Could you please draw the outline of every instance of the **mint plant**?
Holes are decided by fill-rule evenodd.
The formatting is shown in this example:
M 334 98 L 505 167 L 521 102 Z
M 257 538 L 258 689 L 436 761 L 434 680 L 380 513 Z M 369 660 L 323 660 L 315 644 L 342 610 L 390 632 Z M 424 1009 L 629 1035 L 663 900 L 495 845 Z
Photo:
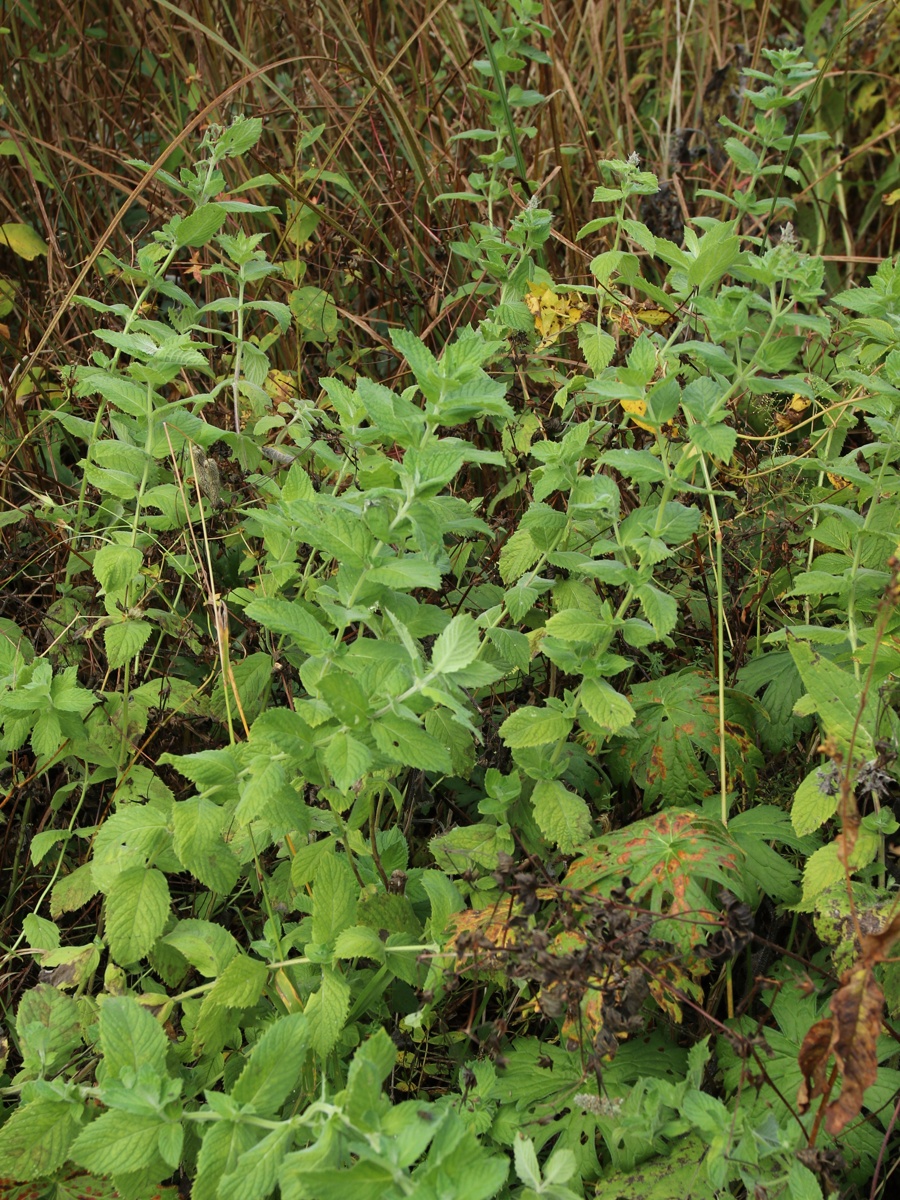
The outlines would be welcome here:
M 0 717 L 12 786 L 42 781 L 53 817 L 30 844 L 31 863 L 51 868 L 35 911 L 24 918 L 6 958 L 39 964 L 15 1006 L 0 1136 L 0 1174 L 39 1190 L 105 1188 L 138 1200 L 171 1181 L 189 1181 L 193 1197 L 464 1196 L 613 1196 L 637 1187 L 635 1171 L 679 1193 L 711 1196 L 732 1185 L 777 1196 L 827 1196 L 837 1146 L 861 1179 L 879 1156 L 877 1137 L 822 1122 L 792 1095 L 835 1054 L 846 1111 L 874 1123 L 895 1074 L 857 1070 L 824 1008 L 849 993 L 868 1000 L 856 1056 L 877 1063 L 882 1004 L 900 1011 L 893 947 L 899 929 L 890 863 L 895 777 L 897 363 L 895 267 L 881 266 L 869 286 L 825 300 L 823 266 L 789 232 L 758 227 L 773 205 L 754 190 L 791 146 L 783 112 L 814 74 L 795 52 L 771 55 L 752 130 L 733 129 L 726 153 L 751 178 L 728 219 L 699 218 L 679 245 L 652 232 L 634 207 L 658 182 L 633 156 L 603 163 L 589 285 L 554 280 L 541 257 L 553 216 L 530 202 L 501 231 L 495 220 L 507 170 L 525 171 L 513 108 L 541 102 L 508 84 L 542 30 L 529 3 L 507 28 L 476 9 L 494 39 L 481 73 L 493 81 L 494 147 L 467 197 L 487 210 L 459 251 L 472 265 L 482 318 L 435 347 L 406 328 L 390 331 L 402 379 L 334 371 L 314 399 L 287 400 L 269 355 L 297 315 L 279 296 L 281 266 L 241 223 L 256 212 L 280 222 L 281 207 L 232 198 L 226 163 L 254 147 L 262 125 L 249 117 L 206 131 L 196 165 L 157 175 L 185 205 L 127 262 L 109 259 L 131 302 L 86 301 L 103 316 L 91 362 L 75 367 L 71 399 L 53 417 L 83 451 L 79 495 L 55 516 L 65 524 L 70 558 L 55 612 L 86 647 L 32 643 L 11 619 L 0 625 Z M 778 478 L 801 536 L 782 581 L 730 602 L 746 513 L 738 483 Z M 764 996 L 752 957 L 765 909 L 796 929 L 807 912 L 842 977 L 838 989 L 823 949 L 808 987 L 782 963 Z M 782 395 L 809 417 L 765 424 Z M 291 453 L 265 441 L 289 426 Z

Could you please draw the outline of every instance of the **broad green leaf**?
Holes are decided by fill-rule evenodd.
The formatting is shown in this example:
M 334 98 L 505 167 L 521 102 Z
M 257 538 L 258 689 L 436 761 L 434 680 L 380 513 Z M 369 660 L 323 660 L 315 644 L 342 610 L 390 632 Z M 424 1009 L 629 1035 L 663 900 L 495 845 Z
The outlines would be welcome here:
M 32 262 L 37 256 L 48 254 L 48 246 L 31 225 L 20 223 L 7 223 L 0 225 L 0 245 L 7 246 L 19 257 Z
M 328 945 L 344 930 L 355 924 L 359 886 L 344 855 L 331 854 L 321 859 L 315 876 L 313 898 L 312 923 L 312 940 L 321 945 Z
M 233 1171 L 241 1155 L 250 1149 L 258 1139 L 260 1131 L 244 1123 L 222 1120 L 206 1126 L 197 1161 L 197 1172 L 191 1191 L 191 1200 L 219 1200 L 219 1183 L 223 1176 Z
M 433 669 L 441 674 L 451 673 L 469 666 L 477 658 L 480 648 L 480 640 L 478 630 L 472 617 L 468 614 L 461 614 L 453 618 L 436 640 L 432 652 L 431 660 Z
M 352 729 L 358 730 L 367 726 L 371 719 L 371 708 L 369 698 L 359 682 L 353 675 L 345 671 L 330 671 L 318 681 L 317 688 L 320 697 L 328 706 L 340 722 Z
M 16 1028 L 23 1069 L 27 1076 L 52 1075 L 59 1071 L 82 1045 L 81 1028 L 77 1003 L 73 998 L 47 983 L 43 983 L 23 993 L 16 1016 Z
M 803 875 L 803 891 L 800 911 L 809 911 L 812 903 L 819 894 L 834 884 L 847 879 L 847 869 L 840 858 L 838 842 L 833 842 L 816 850 L 807 860 Z M 877 854 L 880 836 L 861 827 L 849 859 L 849 870 L 850 874 L 872 862 Z
M 451 915 L 462 910 L 465 906 L 465 902 L 456 887 L 443 871 L 426 870 L 421 873 L 420 882 L 430 901 L 431 913 L 428 927 L 428 934 L 431 938 L 438 939 L 442 936 Z
M 370 581 L 404 593 L 419 588 L 434 590 L 440 588 L 442 575 L 440 569 L 422 555 L 409 554 L 402 557 L 384 562 L 379 561 L 379 565 L 369 570 L 366 578 Z
M 104 642 L 107 658 L 107 664 L 111 670 L 119 669 L 138 655 L 148 640 L 153 630 L 151 623 L 143 620 L 126 619 L 107 626 L 104 630 Z
M 138 1171 L 152 1164 L 156 1157 L 160 1130 L 168 1123 L 159 1117 L 113 1110 L 103 1113 L 82 1131 L 70 1151 L 71 1160 L 97 1174 L 121 1174 Z
M 527 529 L 519 529 L 507 538 L 501 550 L 499 558 L 499 569 L 502 581 L 507 585 L 514 582 L 536 563 L 540 556 L 540 552 Z
M 638 600 L 645 616 L 652 626 L 659 637 L 663 637 L 672 632 L 677 622 L 677 601 L 670 595 L 650 584 L 643 584 L 635 589 L 635 596 Z
M 546 630 L 548 634 L 564 641 L 591 644 L 609 637 L 610 623 L 608 619 L 603 619 L 595 613 L 581 608 L 571 607 L 555 614 L 546 622 Z
M 276 599 L 262 598 L 253 601 L 244 608 L 246 615 L 272 632 L 281 635 L 288 635 L 304 653 L 312 655 L 326 652 L 332 644 L 333 640 L 321 623 L 314 618 L 304 607 L 297 603 Z
M 292 1142 L 294 1131 L 290 1124 L 285 1123 L 267 1134 L 261 1141 L 241 1155 L 233 1172 L 224 1176 L 220 1181 L 217 1194 L 218 1200 L 264 1200 L 275 1188 L 278 1172 Z
M 312 340 L 323 340 L 332 337 L 338 327 L 339 319 L 334 299 L 330 294 L 312 285 L 306 285 L 291 292 L 288 300 L 290 309 L 301 332 Z
M 828 783 L 829 773 L 828 768 L 816 767 L 804 779 L 796 790 L 791 810 L 791 819 L 794 829 L 799 836 L 814 832 L 836 813 L 840 800 L 840 785 L 838 781 Z
M 221 228 L 227 217 L 227 210 L 220 204 L 210 201 L 179 221 L 175 236 L 175 242 L 177 246 L 203 247 Z
M 92 567 L 93 573 L 104 593 L 109 596 L 118 597 L 124 595 L 125 590 L 140 572 L 143 560 L 142 551 L 136 547 L 116 545 L 105 545 L 98 550 L 94 556 Z
M 389 713 L 372 723 L 371 730 L 378 748 L 390 761 L 421 770 L 449 774 L 452 770 L 452 763 L 448 751 L 434 738 L 413 722 Z
M 368 1116 L 378 1108 L 383 1083 L 389 1076 L 397 1060 L 398 1048 L 384 1028 L 380 1028 L 356 1050 L 348 1072 L 345 1106 L 347 1112 L 353 1122 L 369 1124 Z
M 555 709 L 547 708 L 523 707 L 512 713 L 501 725 L 499 732 L 504 744 L 513 749 L 549 744 L 567 738 L 574 720 Z
M 348 792 L 366 772 L 372 764 L 373 758 L 371 751 L 362 743 L 347 733 L 336 732 L 331 738 L 323 756 L 323 761 L 335 784 L 341 791 Z
M 237 953 L 225 966 L 206 998 L 210 1005 L 229 1008 L 251 1008 L 257 1003 L 265 986 L 268 975 L 266 964 L 243 953 Z
M 827 738 L 834 739 L 835 747 L 847 755 L 852 740 L 855 759 L 868 759 L 874 756 L 874 739 L 877 735 L 876 711 L 878 700 L 870 694 L 863 699 L 863 686 L 853 675 L 814 651 L 808 643 L 791 639 L 789 645 L 791 655 L 799 671 L 811 703 L 820 718 Z
M 350 989 L 345 979 L 334 970 L 323 966 L 321 987 L 309 999 L 306 1009 L 311 1035 L 311 1046 L 321 1059 L 325 1059 L 334 1047 L 346 1021 L 350 1004 Z
M 249 1105 L 256 1114 L 264 1116 L 275 1116 L 287 1097 L 298 1087 L 302 1069 L 310 1043 L 309 1026 L 306 1015 L 296 1013 L 278 1018 L 263 1034 L 252 1050 L 249 1058 L 232 1090 L 233 1100 L 240 1105 Z
M 597 1184 L 593 1200 L 620 1200 L 623 1196 L 639 1198 L 643 1200 L 672 1200 L 676 1197 L 688 1197 L 692 1200 L 717 1200 L 723 1193 L 709 1182 L 704 1164 L 708 1149 L 708 1141 L 693 1133 L 683 1136 L 674 1143 L 669 1153 L 645 1159 L 634 1172 L 616 1171 Z
M 175 803 L 173 810 L 174 850 L 185 869 L 212 891 L 228 894 L 236 883 L 240 870 L 240 864 L 222 836 L 223 810 L 218 805 L 200 795 Z
M 0 1130 L 0 1175 L 19 1181 L 30 1181 L 49 1176 L 67 1161 L 70 1147 L 79 1129 L 79 1108 L 67 1101 L 40 1098 L 15 1109 Z
M 64 913 L 76 911 L 85 905 L 99 890 L 95 882 L 91 863 L 85 863 L 67 875 L 59 877 L 53 887 L 50 900 L 50 915 L 55 919 Z
M 603 679 L 585 679 L 582 683 L 579 694 L 580 701 L 593 720 L 611 734 L 618 733 L 632 724 L 636 715 L 631 703 Z
M 162 932 L 170 910 L 170 895 L 166 877 L 159 870 L 135 867 L 122 872 L 115 880 L 107 893 L 106 908 L 106 930 L 111 955 L 117 963 L 126 967 L 145 957 Z M 91 1169 L 95 1169 L 91 1164 L 83 1163 Z
M 501 827 L 484 821 L 474 825 L 453 829 L 430 840 L 430 850 L 440 868 L 450 874 L 461 875 L 475 867 L 486 874 L 496 869 L 500 853 L 512 854 L 515 844 L 508 826 Z
M 541 1173 L 532 1138 L 527 1138 L 520 1132 L 516 1137 L 514 1143 L 514 1160 L 516 1172 L 521 1182 L 536 1190 L 541 1190 Z
M 541 780 L 535 783 L 532 798 L 534 817 L 545 838 L 566 855 L 582 850 L 592 831 L 592 824 L 589 810 L 584 800 L 570 791 L 558 780 L 549 781 Z
M 144 1065 L 160 1076 L 164 1074 L 168 1041 L 160 1024 L 145 1007 L 129 996 L 107 997 L 101 1007 L 99 1020 L 100 1042 L 104 1058 L 105 1078 L 113 1079 L 119 1077 L 123 1071 L 137 1072 Z
M 163 939 L 165 944 L 174 948 L 202 975 L 208 978 L 215 978 L 221 974 L 237 953 L 237 944 L 233 935 L 219 923 L 195 918 L 179 920 Z

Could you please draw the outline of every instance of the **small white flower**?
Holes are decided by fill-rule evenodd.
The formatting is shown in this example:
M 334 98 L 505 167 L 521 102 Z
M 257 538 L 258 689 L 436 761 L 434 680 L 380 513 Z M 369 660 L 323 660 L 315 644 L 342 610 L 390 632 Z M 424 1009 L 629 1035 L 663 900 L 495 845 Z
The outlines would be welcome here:
M 627 165 L 634 167 L 639 167 L 641 160 L 639 154 L 636 152 L 632 152 L 627 159 Z
M 781 228 L 780 235 L 780 244 L 785 245 L 792 246 L 796 244 L 797 240 L 794 228 L 792 223 L 789 221 Z

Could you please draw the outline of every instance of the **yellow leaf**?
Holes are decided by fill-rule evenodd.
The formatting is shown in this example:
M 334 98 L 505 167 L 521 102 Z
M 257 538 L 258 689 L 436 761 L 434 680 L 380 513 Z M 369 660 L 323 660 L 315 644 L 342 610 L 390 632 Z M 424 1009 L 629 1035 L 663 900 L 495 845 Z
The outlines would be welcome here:
M 577 293 L 555 293 L 549 284 L 529 282 L 524 301 L 534 318 L 535 328 L 542 340 L 537 349 L 542 349 L 554 343 L 561 334 L 574 327 L 585 315 L 588 305 Z
M 642 400 L 622 400 L 621 405 L 624 411 L 628 413 L 635 425 L 651 433 L 655 432 L 654 427 L 638 419 L 646 413 L 646 403 Z
M 785 432 L 793 428 L 804 420 L 812 402 L 810 399 L 798 393 L 793 395 L 789 403 L 783 413 L 776 413 L 774 418 L 777 429 L 781 432 Z
M 0 245 L 6 245 L 22 258 L 30 262 L 39 255 L 46 255 L 48 251 L 48 246 L 30 225 L 17 223 L 0 224 Z

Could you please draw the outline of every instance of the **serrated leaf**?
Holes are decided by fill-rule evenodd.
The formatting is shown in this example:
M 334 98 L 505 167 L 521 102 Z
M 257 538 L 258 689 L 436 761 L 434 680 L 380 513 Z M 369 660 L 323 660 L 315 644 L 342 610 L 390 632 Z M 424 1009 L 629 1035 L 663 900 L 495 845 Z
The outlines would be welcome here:
M 349 959 L 361 957 L 370 958 L 378 962 L 383 962 L 385 955 L 385 946 L 378 934 L 375 930 L 366 926 L 353 926 L 343 931 L 336 939 L 334 953 L 335 959 Z
M 502 581 L 507 585 L 514 582 L 527 570 L 535 564 L 540 556 L 540 552 L 527 529 L 519 529 L 508 538 L 502 547 L 499 558 L 499 569 Z
M 817 767 L 804 778 L 796 790 L 791 809 L 791 819 L 795 832 L 802 836 L 813 832 L 820 827 L 836 813 L 840 800 L 840 788 L 836 783 L 829 786 L 827 782 L 827 768 Z
M 71 1160 L 97 1174 L 120 1174 L 139 1171 L 153 1163 L 156 1157 L 160 1129 L 167 1123 L 155 1115 L 143 1115 L 115 1110 L 111 1110 L 103 1113 L 80 1134 L 70 1151 Z
M 111 955 L 120 965 L 127 966 L 145 957 L 162 932 L 170 910 L 170 894 L 166 878 L 159 870 L 137 867 L 121 872 L 107 892 L 106 911 L 106 931 Z
M 514 749 L 544 745 L 556 742 L 567 737 L 572 727 L 573 719 L 554 709 L 530 707 L 521 708 L 512 713 L 502 724 L 499 731 L 502 740 L 509 748 Z
M 209 889 L 227 895 L 234 886 L 240 873 L 240 864 L 222 836 L 223 810 L 211 801 L 201 796 L 196 796 L 175 804 L 173 811 L 173 848 L 184 868 Z
M 589 810 L 584 800 L 570 791 L 558 780 L 549 781 L 541 780 L 535 783 L 532 798 L 534 817 L 545 838 L 563 853 L 568 854 L 581 850 L 592 832 L 592 824 Z
M 468 667 L 477 658 L 480 648 L 479 632 L 474 620 L 469 614 L 460 614 L 452 619 L 435 641 L 431 656 L 432 668 L 439 673 L 446 674 Z
M 326 652 L 334 640 L 323 627 L 301 604 L 277 599 L 262 598 L 253 601 L 244 608 L 246 615 L 274 633 L 289 636 L 304 653 L 312 655 Z
M 233 1172 L 224 1176 L 220 1181 L 217 1194 L 218 1200 L 264 1200 L 275 1188 L 278 1172 L 293 1138 L 294 1131 L 290 1124 L 285 1123 L 266 1135 L 262 1140 L 241 1156 Z
M 220 230 L 227 217 L 227 211 L 219 203 L 211 202 L 202 206 L 181 220 L 175 233 L 175 242 L 177 246 L 203 247 Z
M 315 876 L 312 917 L 312 941 L 322 945 L 328 945 L 345 929 L 355 924 L 359 889 L 345 856 L 333 854 L 322 859 Z
M 652 626 L 659 637 L 663 637 L 672 632 L 677 622 L 678 605 L 673 597 L 650 584 L 643 584 L 635 589 L 635 596 L 638 600 L 645 616 Z
M 345 979 L 331 968 L 323 967 L 322 983 L 319 989 L 308 1001 L 306 1011 L 310 1026 L 312 1048 L 321 1059 L 326 1058 L 335 1045 L 348 1015 L 350 1003 L 350 989 Z
M 268 975 L 266 964 L 239 952 L 226 965 L 206 999 L 210 1006 L 217 1006 L 229 1008 L 249 1008 L 257 1003 L 265 986 Z
M 101 1048 L 103 1053 L 106 1078 L 117 1078 L 125 1071 L 137 1072 L 144 1065 L 160 1076 L 165 1073 L 165 1063 L 168 1043 L 161 1025 L 135 998 L 128 996 L 106 997 L 100 1011 L 99 1023 Z
M 92 564 L 92 571 L 101 588 L 107 595 L 114 596 L 122 595 L 124 591 L 141 569 L 143 558 L 141 550 L 135 547 L 107 544 L 96 551 Z
M 19 1181 L 31 1181 L 50 1175 L 68 1159 L 70 1147 L 78 1131 L 79 1109 L 70 1102 L 40 1098 L 17 1108 L 0 1129 L 0 1174 Z
M 141 620 L 130 620 L 126 619 L 107 626 L 104 630 L 104 642 L 107 658 L 107 664 L 110 669 L 116 670 L 132 660 L 139 654 L 148 640 L 153 628 L 149 622 Z
M 237 1104 L 250 1106 L 257 1115 L 275 1115 L 288 1096 L 297 1088 L 310 1043 L 309 1023 L 306 1014 L 294 1013 L 280 1018 L 266 1030 L 253 1048 L 249 1058 L 232 1090 L 232 1097 Z
M 197 1172 L 191 1191 L 191 1200 L 218 1200 L 219 1182 L 223 1176 L 233 1171 L 241 1155 L 250 1149 L 258 1139 L 258 1131 L 245 1123 L 226 1120 L 222 1120 L 206 1127 L 197 1161 Z
M 449 774 L 453 769 L 448 751 L 416 723 L 389 713 L 372 723 L 371 730 L 378 748 L 390 761 L 421 770 Z
M 81 1048 L 82 1042 L 78 1006 L 73 998 L 47 983 L 42 983 L 24 993 L 16 1014 L 16 1027 L 23 1070 L 28 1077 L 54 1074 L 63 1067 L 75 1050 Z
M 76 911 L 84 906 L 99 891 L 94 879 L 91 863 L 86 863 L 69 874 L 58 878 L 52 889 L 50 901 L 50 912 L 54 919 L 66 912 Z
M 873 736 L 877 727 L 876 710 L 878 701 L 869 694 L 864 697 L 861 683 L 850 673 L 813 651 L 808 643 L 790 639 L 789 644 L 790 652 L 798 669 L 811 702 L 819 716 L 827 737 L 835 740 L 838 747 L 846 753 L 852 740 L 855 758 L 869 759 L 874 756 Z
M 611 734 L 615 734 L 628 727 L 634 722 L 636 714 L 634 709 L 626 697 L 617 692 L 613 687 L 604 680 L 594 679 L 585 679 L 580 688 L 579 697 L 582 704 L 592 719 Z

